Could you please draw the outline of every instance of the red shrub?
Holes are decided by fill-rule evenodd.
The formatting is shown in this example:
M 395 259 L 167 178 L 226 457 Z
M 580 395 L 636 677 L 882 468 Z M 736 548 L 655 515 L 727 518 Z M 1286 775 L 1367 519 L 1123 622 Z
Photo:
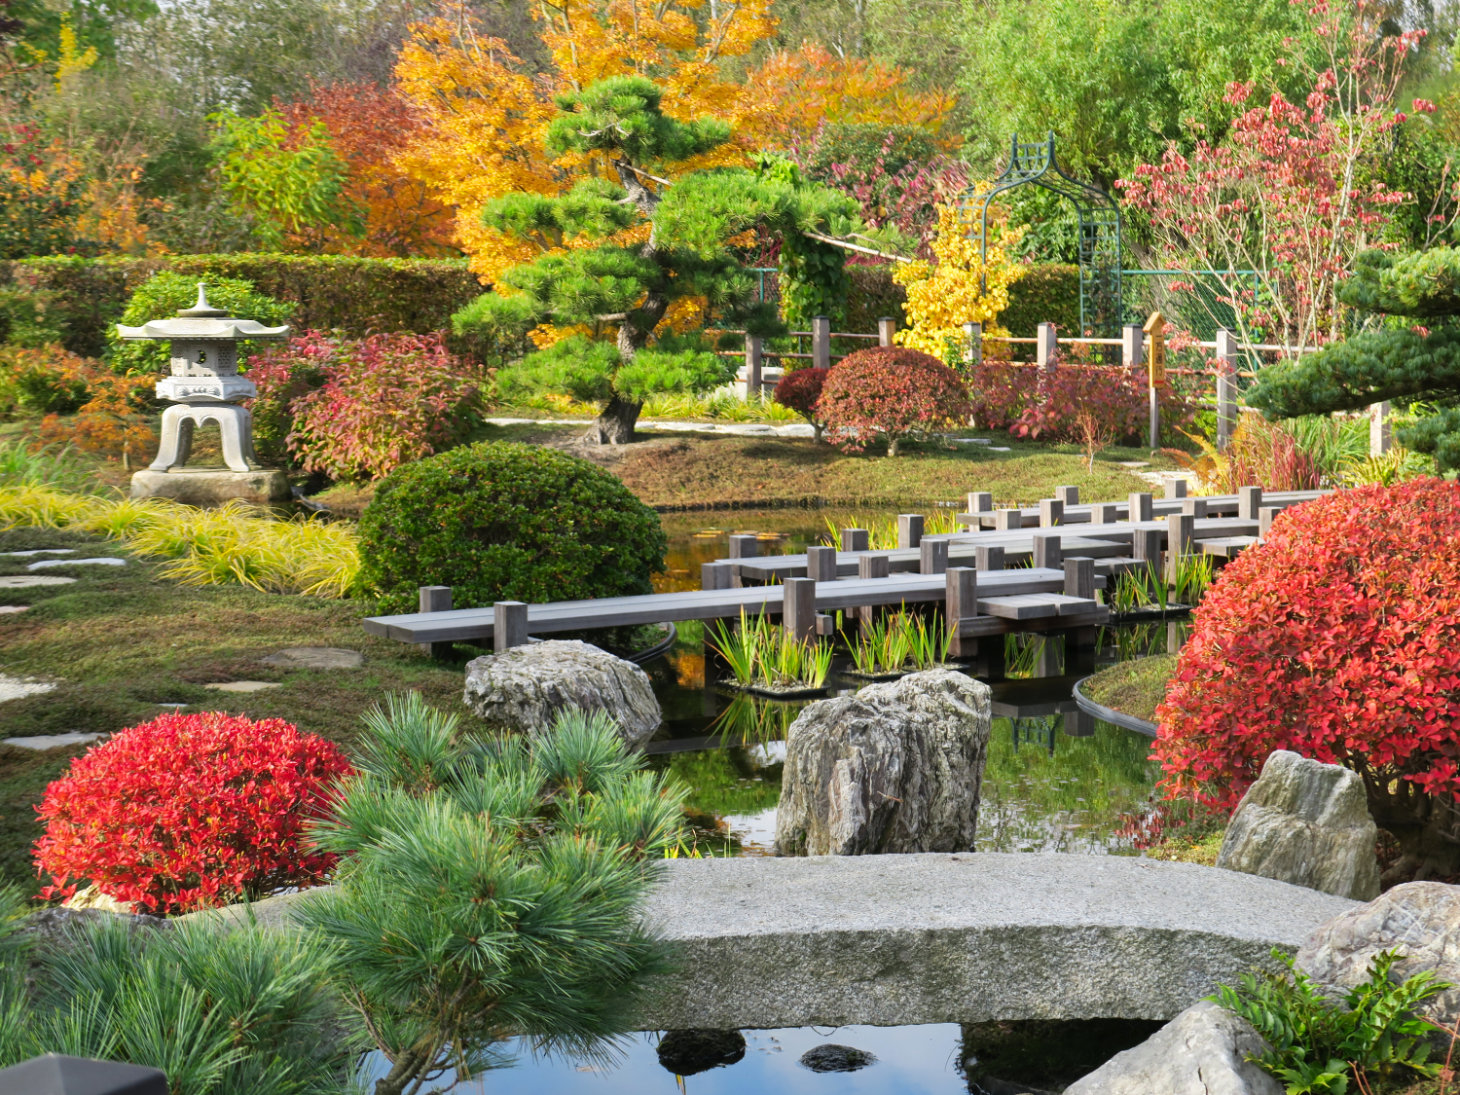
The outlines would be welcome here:
M 1364 779 L 1375 821 L 1400 839 L 1404 869 L 1453 873 L 1460 864 L 1460 847 L 1443 837 L 1460 794 L 1460 484 L 1425 478 L 1390 488 L 1366 487 L 1338 492 L 1287 511 L 1276 521 L 1266 542 L 1248 549 L 1226 567 L 1195 613 L 1192 636 L 1181 653 L 1172 685 L 1158 713 L 1160 728 L 1154 752 L 1163 765 L 1167 795 L 1190 794 L 1215 807 L 1230 809 L 1257 775 L 1271 750 L 1284 749 L 1356 770 Z
M 817 409 L 817 402 L 823 389 L 829 370 L 814 367 L 799 369 L 785 373 L 777 384 L 773 396 L 774 401 L 799 413 L 815 428 L 816 439 L 820 439 L 824 426 Z
M 848 451 L 862 451 L 868 442 L 885 437 L 889 456 L 897 455 L 899 441 L 964 424 L 972 410 L 962 381 L 956 373 L 934 357 L 916 350 L 891 347 L 875 347 L 853 352 L 828 371 L 817 407 L 836 445 Z
M 1094 414 L 1100 433 L 1121 442 L 1141 437 L 1146 429 L 1149 415 L 1148 387 L 1120 366 L 1080 366 L 1067 364 L 1045 371 L 1034 365 L 989 361 L 979 366 L 971 384 L 975 418 L 982 428 L 1007 429 L 1015 436 L 1061 442 L 1080 441 L 1078 417 L 1082 412 Z M 1184 426 L 1193 419 L 1193 407 L 1176 385 L 1169 385 L 1159 393 L 1162 430 Z
M 248 374 L 261 389 L 254 405 L 262 439 L 269 440 L 284 426 L 289 431 L 283 440 L 303 470 L 322 472 L 335 479 L 380 478 L 399 465 L 429 456 L 461 439 L 472 424 L 472 415 L 479 396 L 479 376 L 447 350 L 440 335 L 382 334 L 356 341 L 312 331 L 290 341 L 286 348 L 250 358 Z
M 103 893 L 155 913 L 171 914 L 224 904 L 243 896 L 254 898 L 284 886 L 317 884 L 331 867 L 335 857 L 301 847 L 302 825 L 323 811 L 333 781 L 352 770 L 337 746 L 278 719 L 255 720 L 213 712 L 188 715 L 172 714 L 126 729 L 74 761 L 66 775 L 49 785 L 37 813 L 48 825 L 36 848 L 36 867 L 54 878 L 42 896 L 70 896 L 82 880 L 91 880 Z

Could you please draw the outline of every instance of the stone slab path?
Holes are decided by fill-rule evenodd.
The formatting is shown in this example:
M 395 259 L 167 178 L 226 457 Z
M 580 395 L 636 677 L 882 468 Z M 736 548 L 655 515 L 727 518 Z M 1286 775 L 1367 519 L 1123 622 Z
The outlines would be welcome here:
M 0 702 L 51 692 L 57 686 L 53 683 L 36 681 L 13 677 L 0 673 Z
M 275 654 L 260 659 L 261 664 L 289 668 L 342 669 L 357 668 L 363 664 L 364 658 L 360 652 L 342 648 L 312 647 L 285 648 Z
M 283 687 L 281 683 L 247 680 L 238 681 L 218 682 L 206 684 L 202 687 L 221 692 L 246 694 Z
M 0 744 L 36 751 L 42 751 L 93 742 L 104 736 L 96 733 L 71 732 L 62 734 L 7 738 L 0 740 Z
M 0 576 L 0 589 L 17 589 L 70 584 L 75 582 L 76 578 L 51 575 L 17 575 L 13 576 Z
M 33 562 L 27 566 L 27 571 L 34 571 L 58 567 L 84 566 L 88 565 L 125 566 L 127 561 L 123 558 L 111 557 L 94 557 L 82 559 L 50 559 Z

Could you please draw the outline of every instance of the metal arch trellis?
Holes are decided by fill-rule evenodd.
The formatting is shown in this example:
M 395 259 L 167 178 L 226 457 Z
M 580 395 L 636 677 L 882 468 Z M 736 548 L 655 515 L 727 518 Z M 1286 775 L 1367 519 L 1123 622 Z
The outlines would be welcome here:
M 1080 315 L 1082 332 L 1097 337 L 1117 337 L 1123 320 L 1122 293 L 1122 223 L 1120 211 L 1112 197 L 1093 184 L 1074 179 L 1061 168 L 1056 157 L 1055 135 L 1051 131 L 1044 142 L 1020 142 L 1017 134 L 1013 136 L 1011 156 L 1007 167 L 987 191 L 968 190 L 960 202 L 960 214 L 973 225 L 970 236 L 979 240 L 981 264 L 986 264 L 988 243 L 988 211 L 991 201 L 1004 192 L 1025 184 L 1038 185 L 1073 202 L 1079 216 Z M 977 219 L 970 215 L 977 205 Z

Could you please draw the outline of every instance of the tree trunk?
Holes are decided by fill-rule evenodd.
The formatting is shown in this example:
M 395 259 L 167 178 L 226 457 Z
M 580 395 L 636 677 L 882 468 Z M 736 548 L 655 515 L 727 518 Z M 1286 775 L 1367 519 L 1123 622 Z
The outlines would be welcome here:
M 1454 807 L 1423 792 L 1406 779 L 1390 779 L 1390 773 L 1375 774 L 1360 768 L 1365 780 L 1371 814 L 1378 827 L 1390 833 L 1399 843 L 1400 857 L 1382 874 L 1381 883 L 1385 888 L 1403 882 L 1452 877 L 1460 873 L 1460 820 Z
M 589 436 L 598 444 L 621 445 L 634 441 L 636 420 L 643 406 L 641 402 L 624 400 L 615 393 L 611 398 L 597 419 Z
M 898 455 L 899 451 L 899 437 L 894 436 L 889 439 L 887 451 L 887 457 L 894 457 Z

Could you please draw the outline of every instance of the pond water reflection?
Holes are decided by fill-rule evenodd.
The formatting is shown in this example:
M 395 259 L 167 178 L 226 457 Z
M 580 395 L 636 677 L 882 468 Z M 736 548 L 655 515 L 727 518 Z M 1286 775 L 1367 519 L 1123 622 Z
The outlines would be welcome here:
M 1070 691 L 1074 682 L 1103 665 L 1165 650 L 1182 636 L 1169 634 L 1164 623 L 1104 629 L 1096 650 L 1068 648 L 1063 637 L 1013 636 L 985 643 L 979 659 L 965 667 L 993 687 L 994 717 L 982 797 L 977 850 L 1000 851 L 1121 853 L 1131 851 L 1124 820 L 1147 806 L 1158 771 L 1149 759 L 1149 738 L 1090 718 L 1077 710 Z M 715 658 L 706 654 L 702 624 L 680 623 L 678 639 L 669 653 L 646 666 L 665 714 L 666 733 L 650 747 L 653 764 L 673 771 L 694 789 L 689 804 L 712 820 L 718 832 L 700 842 L 702 854 L 769 854 L 773 840 L 787 730 L 806 702 L 770 701 L 731 691 L 722 684 Z M 669 573 L 659 578 L 660 589 L 698 588 L 699 565 L 727 555 L 730 533 L 760 533 L 762 554 L 797 552 L 854 519 L 852 514 L 793 510 L 678 515 L 664 519 L 671 540 Z M 849 659 L 840 654 L 833 665 L 832 692 L 853 690 L 865 683 L 845 675 Z M 862 522 L 891 517 L 871 513 Z

